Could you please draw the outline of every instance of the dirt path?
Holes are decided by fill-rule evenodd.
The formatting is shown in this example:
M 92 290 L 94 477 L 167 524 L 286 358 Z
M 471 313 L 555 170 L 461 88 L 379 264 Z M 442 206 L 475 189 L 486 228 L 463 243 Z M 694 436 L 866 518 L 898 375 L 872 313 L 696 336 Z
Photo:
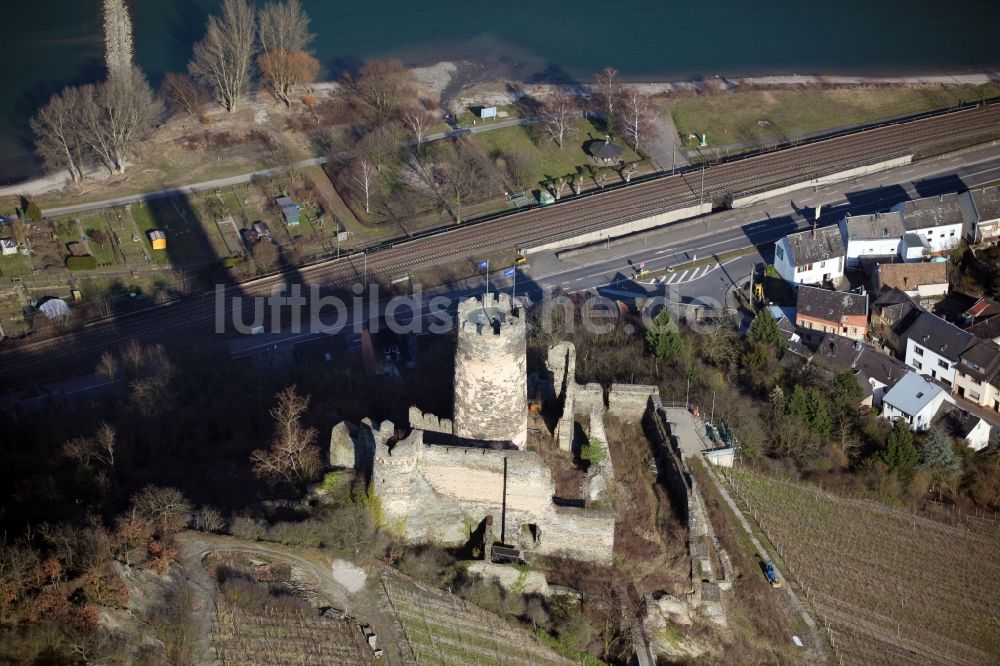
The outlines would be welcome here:
M 192 613 L 198 633 L 202 656 L 201 663 L 217 663 L 212 655 L 211 642 L 212 611 L 214 607 L 213 596 L 216 587 L 203 563 L 204 557 L 214 552 L 235 552 L 264 555 L 298 567 L 316 579 L 318 592 L 335 608 L 343 610 L 350 616 L 360 622 L 369 624 L 378 636 L 378 645 L 384 649 L 384 659 L 387 664 L 400 666 L 405 663 L 403 656 L 403 638 L 397 635 L 392 617 L 380 608 L 378 593 L 371 592 L 378 586 L 377 577 L 370 577 L 368 586 L 353 594 L 335 580 L 330 567 L 292 553 L 282 546 L 257 542 L 252 543 L 233 538 L 194 532 L 185 532 L 177 536 L 178 558 L 195 593 Z
M 809 629 L 810 634 L 807 660 L 811 663 L 828 663 L 828 657 L 816 623 L 780 570 L 775 567 L 775 571 L 782 584 L 782 588 L 788 596 L 790 605 L 793 611 L 798 614 Z M 710 464 L 703 465 L 719 494 L 729 507 L 750 539 L 762 560 L 767 561 L 773 559 L 767 552 L 754 534 L 749 523 Z

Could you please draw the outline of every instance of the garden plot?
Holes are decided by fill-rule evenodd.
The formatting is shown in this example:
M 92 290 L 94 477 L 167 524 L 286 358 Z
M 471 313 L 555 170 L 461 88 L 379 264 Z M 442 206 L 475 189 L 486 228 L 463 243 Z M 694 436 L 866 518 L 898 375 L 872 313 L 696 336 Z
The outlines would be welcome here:
M 123 263 L 127 266 L 134 266 L 149 265 L 152 261 L 146 242 L 141 236 L 127 208 L 121 207 L 119 208 L 104 209 L 103 215 L 111 234 L 111 241 Z

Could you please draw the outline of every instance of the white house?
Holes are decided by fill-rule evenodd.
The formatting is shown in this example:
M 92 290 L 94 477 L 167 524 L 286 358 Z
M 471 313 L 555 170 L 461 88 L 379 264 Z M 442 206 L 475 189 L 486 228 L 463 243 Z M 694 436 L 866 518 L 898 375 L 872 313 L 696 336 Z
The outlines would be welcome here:
M 991 431 L 991 426 L 985 419 L 964 410 L 956 408 L 948 412 L 947 423 L 950 427 L 952 434 L 962 439 L 966 446 L 978 451 L 988 447 Z
M 905 231 L 901 214 L 897 212 L 853 216 L 848 215 L 839 223 L 846 250 L 846 265 L 857 266 L 862 258 L 887 257 L 895 257 L 900 255 L 900 247 Z
M 959 198 L 962 212 L 965 223 L 965 235 L 969 242 L 975 244 L 988 241 L 1000 239 L 1000 184 L 989 187 L 969 190 L 961 194 Z
M 819 229 L 814 229 L 788 235 L 776 242 L 775 249 L 774 268 L 789 283 L 811 285 L 837 281 L 843 278 L 845 259 L 845 248 L 839 227 L 831 226 Z
M 950 402 L 948 393 L 935 383 L 914 372 L 909 372 L 885 394 L 882 401 L 883 407 L 882 416 L 892 421 L 902 418 L 908 423 L 912 431 L 923 431 L 928 429 L 938 411 L 946 401 Z
M 904 202 L 896 205 L 891 210 L 902 214 L 906 232 L 917 234 L 927 242 L 932 253 L 946 252 L 958 246 L 962 237 L 965 225 L 958 193 L 952 193 L 933 197 L 923 198 Z
M 2 256 L 6 256 L 16 254 L 18 251 L 18 246 L 16 242 L 9 238 L 0 239 L 0 252 L 2 252 Z
M 938 380 L 950 387 L 955 383 L 955 369 L 960 357 L 975 340 L 973 335 L 930 313 L 922 312 L 902 335 L 905 345 L 904 362 L 918 373 Z

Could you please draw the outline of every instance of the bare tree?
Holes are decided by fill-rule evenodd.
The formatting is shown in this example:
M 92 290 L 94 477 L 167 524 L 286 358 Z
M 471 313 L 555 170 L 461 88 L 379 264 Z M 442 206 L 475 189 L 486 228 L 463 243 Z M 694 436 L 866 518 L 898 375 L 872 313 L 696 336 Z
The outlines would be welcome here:
M 49 101 L 30 122 L 30 126 L 35 136 L 36 151 L 50 168 L 66 169 L 75 183 L 83 178 L 84 154 L 84 145 L 79 118 L 83 106 L 81 92 L 78 88 L 69 87 L 51 96 Z
M 365 209 L 366 213 L 370 213 L 371 194 L 376 182 L 377 176 L 377 169 L 373 162 L 365 155 L 358 156 L 353 165 L 351 173 L 351 179 L 358 187 L 363 197 Z
M 83 130 L 83 139 L 104 165 L 112 173 L 123 173 L 125 169 L 125 157 L 138 141 L 146 136 L 162 113 L 162 105 L 154 96 L 145 78 L 136 67 L 129 72 L 120 74 L 101 84 L 85 86 L 82 90 L 82 105 L 80 119 Z
M 272 484 L 285 483 L 293 487 L 300 489 L 318 476 L 323 468 L 319 448 L 316 444 L 317 430 L 304 427 L 301 420 L 309 405 L 310 399 L 297 393 L 296 387 L 292 386 L 277 394 L 277 405 L 270 411 L 275 423 L 275 434 L 270 449 L 256 449 L 250 457 L 256 475 Z
M 620 121 L 623 135 L 635 150 L 639 150 L 643 141 L 647 139 L 652 132 L 652 124 L 655 113 L 655 109 L 646 95 L 642 94 L 639 90 L 633 87 L 625 92 L 620 112 Z
M 218 102 L 230 113 L 236 109 L 240 98 L 250 78 L 256 43 L 256 23 L 253 10 L 246 0 L 224 0 L 220 15 L 209 17 L 205 35 L 201 41 L 195 44 L 189 70 L 192 75 L 213 90 Z
M 405 112 L 402 119 L 404 124 L 413 136 L 418 151 L 425 140 L 429 129 L 435 124 L 435 119 L 421 107 L 414 107 Z
M 97 462 L 109 468 L 113 468 L 115 464 L 115 454 L 117 443 L 117 436 L 114 427 L 103 421 L 93 437 L 78 437 L 65 442 L 63 449 L 65 455 L 76 462 L 87 465 Z
M 399 156 L 403 132 L 398 123 L 390 121 L 373 129 L 361 142 L 360 151 L 367 156 L 380 173 L 384 167 L 397 163 Z
M 543 107 L 540 117 L 540 131 L 544 137 L 556 143 L 560 149 L 564 147 L 564 141 L 578 133 L 577 120 L 579 113 L 579 109 L 574 99 L 562 89 L 556 88 Z
M 592 84 L 592 88 L 596 94 L 596 101 L 599 105 L 604 116 L 607 130 L 609 134 L 614 134 L 613 125 L 616 120 L 616 112 L 622 95 L 620 78 L 618 70 L 609 66 L 594 75 Z
M 97 373 L 106 377 L 109 381 L 113 381 L 117 375 L 119 366 L 116 357 L 109 352 L 105 351 L 100 358 L 96 370 Z M 111 315 L 109 310 L 105 315 L 105 310 L 102 310 L 101 314 L 107 316 Z
M 173 109 L 184 112 L 191 116 L 196 116 L 201 112 L 201 108 L 209 101 L 209 95 L 207 90 L 188 75 L 172 73 L 167 73 L 161 85 L 161 93 Z
M 149 485 L 132 498 L 132 505 L 139 515 L 150 521 L 161 536 L 169 536 L 184 529 L 191 520 L 192 512 L 192 504 L 179 489 L 168 487 L 161 487 Z
M 126 75 L 131 71 L 133 64 L 133 49 L 132 24 L 124 0 L 104 0 L 104 19 L 105 55 L 109 78 L 121 75 Z
M 304 52 L 314 39 L 315 35 L 309 33 L 310 18 L 302 8 L 298 0 L 288 0 L 284 2 L 269 2 L 258 11 L 258 32 L 261 48 L 266 54 L 281 50 L 287 53 Z
M 343 80 L 345 92 L 355 101 L 370 109 L 378 122 L 383 122 L 394 116 L 405 102 L 413 98 L 415 86 L 411 72 L 396 58 L 383 61 L 370 61 L 363 66 L 357 78 L 345 73 Z
M 279 49 L 262 53 L 258 58 L 258 66 L 262 80 L 276 98 L 290 107 L 292 90 L 295 85 L 314 82 L 319 72 L 320 66 L 319 61 L 314 57 L 302 51 L 287 51 Z
M 444 153 L 436 163 L 414 161 L 414 171 L 428 189 L 459 225 L 463 220 L 463 210 L 469 200 L 489 191 L 495 180 L 495 172 L 485 157 L 472 143 L 464 141 L 456 141 L 448 152 Z
M 208 532 L 220 532 L 224 530 L 226 526 L 226 522 L 218 510 L 208 506 L 202 506 L 194 512 L 192 520 L 192 527 L 197 530 Z

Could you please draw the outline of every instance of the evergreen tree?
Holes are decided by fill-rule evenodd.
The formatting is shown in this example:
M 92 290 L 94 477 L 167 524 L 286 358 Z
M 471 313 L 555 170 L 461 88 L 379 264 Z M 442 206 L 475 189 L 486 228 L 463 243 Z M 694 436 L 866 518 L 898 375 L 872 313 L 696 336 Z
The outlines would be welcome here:
M 650 350 L 657 359 L 665 361 L 671 361 L 681 356 L 684 351 L 684 345 L 677 327 L 670 317 L 668 309 L 662 309 L 652 321 L 652 326 L 646 331 L 646 341 Z
M 961 471 L 961 462 L 956 455 L 951 438 L 945 433 L 939 429 L 935 428 L 930 433 L 929 439 L 921 452 L 921 466 L 929 471 L 937 488 L 951 488 L 957 479 Z
M 756 314 L 752 322 L 748 332 L 748 338 L 753 341 L 761 342 L 772 345 L 781 354 L 787 349 L 787 345 L 777 323 L 766 309 L 761 309 Z
M 919 453 L 913 443 L 913 438 L 907 422 L 903 419 L 897 419 L 887 441 L 887 445 L 880 456 L 890 469 L 896 472 L 904 479 L 909 479 L 915 470 L 920 459 Z
M 851 371 L 847 370 L 836 376 L 834 383 L 832 397 L 835 405 L 841 410 L 845 412 L 856 412 L 864 393 L 855 376 Z

